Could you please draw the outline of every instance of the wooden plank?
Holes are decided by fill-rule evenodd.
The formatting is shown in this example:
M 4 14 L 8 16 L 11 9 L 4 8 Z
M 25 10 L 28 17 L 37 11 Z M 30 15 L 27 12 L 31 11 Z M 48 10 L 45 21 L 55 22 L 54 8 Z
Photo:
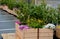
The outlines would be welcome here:
M 15 36 L 19 39 L 37 39 L 37 29 L 32 28 L 24 30 L 25 29 L 21 30 L 19 29 L 19 25 L 17 23 L 16 25 L 16 35 L 18 36 Z M 39 39 L 53 39 L 53 30 L 51 29 L 39 29 Z
M 4 5 L 6 6 L 1 5 L 3 6 L 0 5 L 0 9 L 2 9 L 6 11 L 10 14 L 17 16 L 18 16 L 15 12 L 14 10 L 11 10 L 7 7 L 9 6 Z
M 15 39 L 15 33 L 3 33 L 5 34 L 1 34 L 3 38 L 4 39 Z

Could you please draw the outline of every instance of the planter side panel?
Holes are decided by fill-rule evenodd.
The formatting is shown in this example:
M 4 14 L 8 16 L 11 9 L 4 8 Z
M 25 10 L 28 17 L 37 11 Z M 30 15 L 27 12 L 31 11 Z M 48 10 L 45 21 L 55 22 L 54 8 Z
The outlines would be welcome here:
M 49 29 L 39 29 L 39 39 L 53 39 L 53 30 Z
M 19 25 L 17 25 L 16 28 L 16 33 L 18 36 L 18 38 L 23 39 L 37 39 L 37 29 L 32 28 L 28 29 L 21 30 L 19 29 Z M 39 39 L 53 39 L 53 30 L 49 29 L 39 29 Z
M 60 29 L 58 25 L 56 28 L 56 35 L 59 39 L 60 37 Z
M 37 39 L 37 29 L 32 28 L 30 29 L 25 29 L 27 30 L 23 29 L 25 30 L 21 30 L 20 31 L 19 26 L 20 25 L 16 24 L 16 37 L 22 39 Z
M 24 38 L 27 39 L 37 39 L 37 29 L 35 29 L 31 28 L 31 29 L 24 30 Z

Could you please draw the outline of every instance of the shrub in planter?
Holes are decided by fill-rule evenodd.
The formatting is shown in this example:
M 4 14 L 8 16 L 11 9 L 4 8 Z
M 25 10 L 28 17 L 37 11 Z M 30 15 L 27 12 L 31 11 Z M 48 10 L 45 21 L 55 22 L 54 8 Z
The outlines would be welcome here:
M 23 4 L 22 8 L 20 7 L 20 10 L 17 11 L 18 15 L 17 17 L 19 18 L 20 22 L 22 22 L 22 23 L 26 23 L 26 25 L 23 25 L 23 24 L 20 25 L 19 26 L 17 26 L 16 32 L 18 37 L 19 36 L 21 39 L 24 39 L 25 38 L 25 39 L 40 39 L 41 38 L 41 39 L 47 39 L 48 38 L 48 39 L 53 39 L 53 30 L 52 29 L 43 29 L 44 25 L 46 25 L 47 23 L 51 23 L 49 22 L 51 20 L 51 21 L 54 21 L 55 22 L 54 20 L 56 20 L 55 18 L 54 19 L 52 18 L 55 13 L 52 12 L 55 12 L 55 9 L 54 10 L 51 10 L 52 8 L 48 7 L 45 3 L 42 3 L 42 4 L 37 6 L 37 5 L 32 5 L 32 4 Z M 51 16 L 50 20 L 48 20 L 49 18 L 48 16 Z M 21 28 L 21 25 L 23 25 L 22 27 L 23 29 L 22 30 L 20 29 Z M 52 13 L 52 15 L 49 15 L 50 14 Z M 21 36 L 19 35 L 18 34 L 21 34 Z M 28 28 L 27 30 L 26 28 Z M 47 18 L 45 19 L 45 18 Z M 18 32 L 20 32 L 18 33 Z M 42 33 L 40 34 L 40 33 Z M 25 34 L 23 35 L 23 34 Z M 25 37 L 25 36 L 27 36 Z M 48 15 L 47 15 L 48 14 Z M 55 17 L 55 16 L 54 16 Z M 46 19 L 47 19 L 47 20 Z M 48 37 L 49 36 L 49 37 Z M 24 38 L 23 37 L 24 37 Z M 36 38 L 35 38 L 36 37 Z

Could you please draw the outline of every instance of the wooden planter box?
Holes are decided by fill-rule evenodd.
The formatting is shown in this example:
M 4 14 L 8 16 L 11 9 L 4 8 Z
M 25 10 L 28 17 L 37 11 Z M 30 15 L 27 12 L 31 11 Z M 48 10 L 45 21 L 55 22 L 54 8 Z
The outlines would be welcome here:
M 60 29 L 58 25 L 56 28 L 56 35 L 59 39 L 60 37 Z
M 20 25 L 16 24 L 16 39 L 37 39 L 37 35 L 38 37 L 37 33 L 37 29 L 32 28 L 30 29 L 25 30 L 21 30 L 18 28 L 19 26 Z M 53 30 L 49 29 L 39 29 L 39 39 L 53 39 Z

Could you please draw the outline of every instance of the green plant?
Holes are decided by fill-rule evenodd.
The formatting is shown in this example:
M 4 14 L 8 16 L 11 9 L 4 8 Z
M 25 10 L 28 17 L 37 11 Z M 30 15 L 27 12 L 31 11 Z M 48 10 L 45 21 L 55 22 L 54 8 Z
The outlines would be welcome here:
M 7 6 L 11 9 L 12 9 L 17 6 L 17 4 L 16 0 L 12 1 L 14 0 L 8 0 Z
M 60 5 L 58 5 L 58 24 L 60 24 Z
M 8 1 L 6 0 L 0 0 L 0 4 L 2 5 L 6 4 L 6 6 Z
M 38 28 L 42 28 L 43 26 L 44 25 L 48 23 L 54 23 L 55 24 L 56 23 L 57 25 L 58 21 L 58 11 L 52 7 L 48 6 L 47 5 L 43 0 L 42 3 L 40 5 L 36 5 L 25 3 L 21 3 L 19 4 L 20 8 L 19 6 L 19 11 L 17 11 L 18 15 L 17 17 L 19 18 L 20 22 L 24 22 L 28 24 L 27 25 L 31 26 L 29 27 Z M 39 22 L 42 21 L 44 22 Z M 38 20 L 39 20 L 39 21 L 38 22 Z
M 46 11 L 47 12 L 43 14 L 45 15 L 44 18 L 45 22 L 47 23 L 51 23 L 55 24 L 56 23 L 57 25 L 58 19 L 58 14 L 57 10 L 51 7 L 47 7 L 49 8 L 45 9 Z
M 29 27 L 36 28 L 43 28 L 44 23 L 43 20 L 37 19 L 35 18 L 31 18 L 27 20 L 27 23 Z
M 2 5 L 6 5 L 11 9 L 12 9 L 18 5 L 16 0 L 12 1 L 14 0 L 1 0 L 0 3 Z
M 20 10 L 17 11 L 18 16 L 17 17 L 21 20 L 19 21 L 24 22 L 28 24 L 29 26 L 37 28 L 40 27 L 38 28 L 43 28 L 41 27 L 45 24 L 44 23 L 40 23 L 37 21 L 38 19 L 41 20 L 39 19 L 43 20 L 42 13 L 41 11 L 40 13 L 40 10 L 41 6 L 38 6 L 30 4 L 24 3 L 26 4 L 23 4 L 20 6 Z M 30 22 L 27 22 L 27 20 L 30 20 Z M 32 18 L 33 20 L 30 19 Z M 35 19 L 33 19 L 33 18 L 34 18 Z

